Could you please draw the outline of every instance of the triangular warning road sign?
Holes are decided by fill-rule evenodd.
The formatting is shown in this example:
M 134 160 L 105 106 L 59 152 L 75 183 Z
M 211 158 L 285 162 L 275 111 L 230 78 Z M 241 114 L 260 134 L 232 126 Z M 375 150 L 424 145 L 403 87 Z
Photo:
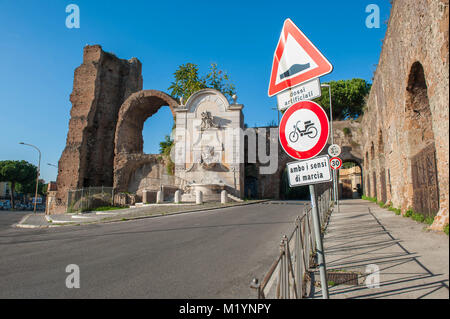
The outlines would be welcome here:
M 302 83 L 314 78 L 322 76 L 331 72 L 333 68 L 331 64 L 312 43 L 290 19 L 286 19 L 275 51 L 269 86 L 268 95 L 272 96 L 279 93 L 284 90 Z

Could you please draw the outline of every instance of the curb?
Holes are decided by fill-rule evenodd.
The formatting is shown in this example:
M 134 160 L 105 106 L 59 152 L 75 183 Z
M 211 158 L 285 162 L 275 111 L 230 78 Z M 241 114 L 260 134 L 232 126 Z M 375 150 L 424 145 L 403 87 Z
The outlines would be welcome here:
M 241 203 L 229 206 L 221 207 L 215 207 L 200 209 L 184 211 L 167 214 L 159 214 L 144 216 L 138 216 L 129 218 L 123 217 L 127 220 L 119 220 L 121 219 L 106 221 L 101 221 L 100 219 L 99 223 L 110 223 L 119 222 L 130 221 L 148 218 L 153 218 L 157 217 L 170 216 L 183 214 L 208 211 L 219 209 L 231 208 L 236 207 L 249 205 L 262 203 L 265 202 L 270 201 L 270 199 L 266 199 L 268 200 L 258 200 L 257 202 L 247 203 Z
M 182 211 L 168 214 L 158 214 L 145 216 L 127 217 L 122 217 L 126 220 L 117 219 L 108 221 L 98 220 L 82 222 L 74 221 L 60 221 L 54 220 L 47 215 L 45 217 L 47 221 L 52 223 L 55 225 L 49 225 L 41 226 L 25 224 L 18 224 L 14 227 L 23 228 L 46 228 L 55 227 L 70 226 L 74 226 L 74 224 L 81 225 L 86 225 L 104 223 L 111 223 L 129 221 L 137 220 L 141 219 L 168 216 L 184 214 L 198 212 L 209 211 L 219 209 L 238 207 L 243 206 L 257 204 L 270 201 L 270 199 L 265 199 L 263 200 L 258 200 L 254 202 L 248 202 L 240 203 L 233 205 L 222 207 L 220 206 L 208 208 L 202 208 L 191 210 Z M 21 221 L 22 223 L 25 218 L 28 218 L 30 214 L 28 214 Z M 64 225 L 69 223 L 72 225 Z M 120 215 L 117 217 L 120 218 Z

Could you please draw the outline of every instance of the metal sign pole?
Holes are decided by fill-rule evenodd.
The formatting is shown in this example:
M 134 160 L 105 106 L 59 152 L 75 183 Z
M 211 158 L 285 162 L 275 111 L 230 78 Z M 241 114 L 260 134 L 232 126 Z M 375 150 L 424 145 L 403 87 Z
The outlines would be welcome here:
M 338 211 L 339 213 L 339 196 L 338 187 L 337 178 L 337 174 L 336 170 L 333 170 L 333 176 L 334 185 L 335 202 L 336 206 L 337 204 Z
M 309 191 L 310 189 L 312 211 L 313 223 L 317 252 L 320 275 L 321 285 L 323 299 L 329 299 L 328 288 L 325 259 L 322 241 L 320 229 L 320 220 L 316 200 L 314 185 L 309 185 Z

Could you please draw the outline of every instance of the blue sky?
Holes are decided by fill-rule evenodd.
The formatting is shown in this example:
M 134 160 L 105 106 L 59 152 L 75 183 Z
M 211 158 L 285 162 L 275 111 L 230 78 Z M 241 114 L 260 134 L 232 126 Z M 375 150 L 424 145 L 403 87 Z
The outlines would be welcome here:
M 215 63 L 228 73 L 237 89 L 238 102 L 243 103 L 245 122 L 249 125 L 264 125 L 278 118 L 275 110 L 270 109 L 276 106 L 276 99 L 266 95 L 274 51 L 285 19 L 290 18 L 327 58 L 334 66 L 333 73 L 321 78 L 321 82 L 359 77 L 371 82 L 380 53 L 390 9 L 389 0 L 305 1 L 174 1 L 48 1 L 0 0 L 0 160 L 26 160 L 37 165 L 37 152 L 29 147 L 18 145 L 20 141 L 37 145 L 42 150 L 41 175 L 47 181 L 56 179 L 57 169 L 46 164 L 57 164 L 65 145 L 71 108 L 69 98 L 72 90 L 74 69 L 82 63 L 83 47 L 87 44 L 100 44 L 105 51 L 112 52 L 122 59 L 137 57 L 143 64 L 144 89 L 167 90 L 173 80 L 173 74 L 179 65 L 189 62 L 198 64 L 202 74 L 206 73 L 209 65 Z M 146 122 L 144 128 L 144 152 L 157 153 L 159 142 L 170 132 L 173 122 L 168 108 L 163 108 Z M 67 14 L 64 9 L 72 2 L 80 7 L 80 29 L 68 29 L 65 25 Z M 364 9 L 370 4 L 377 4 L 380 9 L 380 29 L 368 29 L 365 25 L 367 14 Z

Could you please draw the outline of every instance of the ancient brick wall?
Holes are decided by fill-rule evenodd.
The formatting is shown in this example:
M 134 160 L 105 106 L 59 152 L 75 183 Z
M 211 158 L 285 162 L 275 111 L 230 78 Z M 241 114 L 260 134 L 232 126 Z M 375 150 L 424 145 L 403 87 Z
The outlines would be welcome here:
M 72 103 L 71 116 L 67 138 L 66 146 L 59 161 L 57 184 L 57 206 L 52 212 L 64 211 L 68 189 L 74 189 L 86 186 L 113 186 L 114 141 L 117 116 L 120 106 L 127 97 L 133 93 L 142 89 L 141 63 L 135 58 L 128 60 L 122 60 L 109 53 L 103 51 L 100 45 L 84 47 L 83 62 L 75 71 L 73 90 L 70 99 Z
M 448 187 L 449 115 L 449 53 L 448 48 L 449 0 L 395 0 L 393 5 L 379 63 L 375 73 L 372 87 L 363 121 L 364 190 L 367 195 L 373 196 L 405 211 L 410 208 L 429 216 L 437 213 L 432 229 L 441 229 L 448 221 L 449 191 Z

